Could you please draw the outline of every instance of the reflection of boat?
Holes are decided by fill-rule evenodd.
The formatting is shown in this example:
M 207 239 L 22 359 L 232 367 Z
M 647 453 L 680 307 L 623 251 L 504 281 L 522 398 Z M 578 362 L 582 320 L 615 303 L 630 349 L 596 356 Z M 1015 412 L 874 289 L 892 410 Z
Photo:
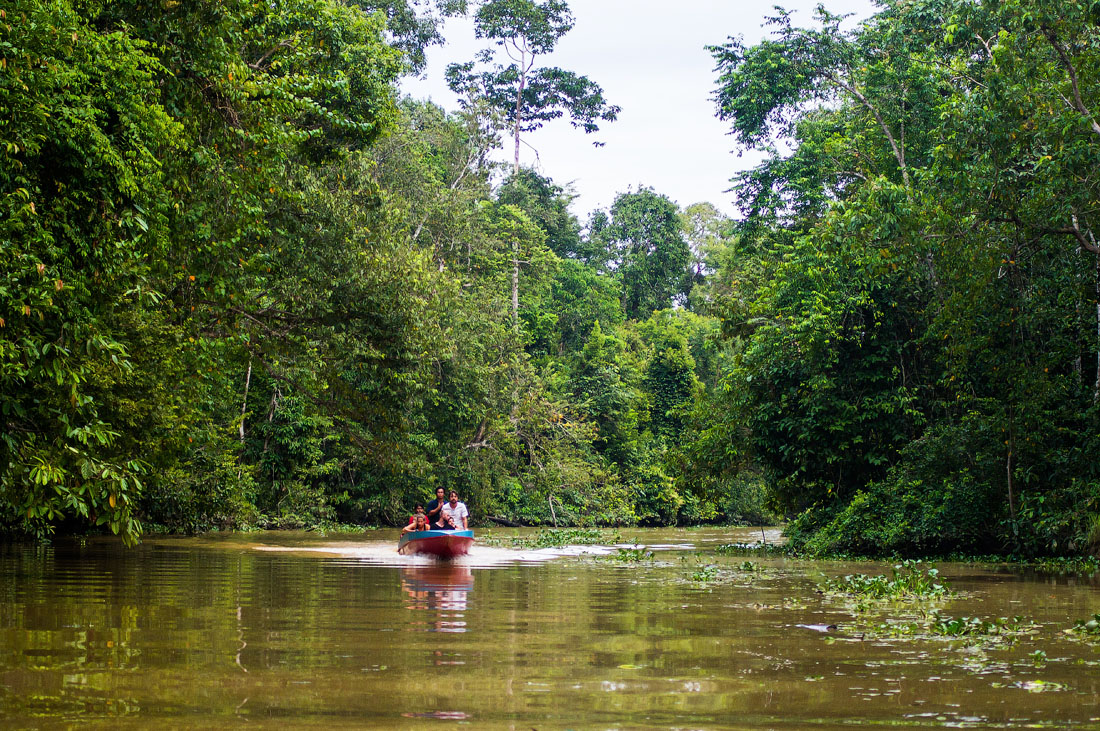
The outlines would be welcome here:
M 398 548 L 398 552 L 405 555 L 420 554 L 430 555 L 440 558 L 448 559 L 467 554 L 474 540 L 473 530 L 428 530 L 426 531 L 412 531 L 401 536 Z
M 401 584 L 410 601 L 406 608 L 417 610 L 433 610 L 441 614 L 428 627 L 429 631 L 448 632 L 465 632 L 467 627 L 462 614 L 467 608 L 468 594 L 473 589 L 474 579 L 472 571 L 469 567 L 461 564 L 437 563 L 401 567 Z
M 431 563 L 422 565 L 402 566 L 401 571 L 401 578 L 406 591 L 422 592 L 469 591 L 473 589 L 474 577 L 471 568 L 462 564 Z

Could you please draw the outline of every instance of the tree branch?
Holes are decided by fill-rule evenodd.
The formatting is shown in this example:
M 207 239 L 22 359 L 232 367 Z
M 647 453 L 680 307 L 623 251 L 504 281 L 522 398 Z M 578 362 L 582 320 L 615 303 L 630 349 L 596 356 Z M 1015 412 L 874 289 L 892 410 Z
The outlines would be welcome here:
M 904 182 L 908 189 L 910 182 L 903 150 L 899 148 L 894 136 L 876 107 L 853 85 L 848 84 L 842 81 L 834 75 L 829 73 L 824 73 L 824 77 L 835 85 L 856 97 L 873 115 L 887 138 L 902 174 Z
M 1085 104 L 1081 95 L 1076 70 L 1067 54 L 1058 41 L 1052 29 L 1044 25 L 1042 31 L 1059 57 L 1069 76 L 1074 103 L 1074 108 L 1079 112 L 1087 117 L 1092 129 L 1096 134 L 1100 136 L 1100 126 L 1091 111 Z
M 279 50 L 285 48 L 289 48 L 292 44 L 291 39 L 284 39 L 266 52 L 255 61 L 249 63 L 248 66 L 254 70 L 263 71 L 269 66 L 263 62 L 265 62 L 275 53 Z
M 1100 247 L 1086 236 L 1077 225 L 1076 218 L 1074 216 L 1074 225 L 1065 227 L 1054 228 L 1048 227 L 1042 227 L 1037 229 L 1039 233 L 1046 234 L 1051 234 L 1070 235 L 1074 236 L 1082 248 L 1096 255 L 1100 255 Z M 1025 226 L 1024 222 L 1015 215 L 995 218 L 991 220 L 1007 223 L 1011 223 L 1021 228 Z

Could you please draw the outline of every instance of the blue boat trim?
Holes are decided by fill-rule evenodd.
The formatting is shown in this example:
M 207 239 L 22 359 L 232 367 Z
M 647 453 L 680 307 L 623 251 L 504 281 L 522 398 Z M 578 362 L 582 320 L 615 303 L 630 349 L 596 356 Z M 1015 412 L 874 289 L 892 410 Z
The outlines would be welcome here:
M 405 541 L 433 537 L 453 536 L 474 538 L 474 534 L 472 530 L 429 530 L 425 531 L 414 531 L 403 535 L 401 540 Z

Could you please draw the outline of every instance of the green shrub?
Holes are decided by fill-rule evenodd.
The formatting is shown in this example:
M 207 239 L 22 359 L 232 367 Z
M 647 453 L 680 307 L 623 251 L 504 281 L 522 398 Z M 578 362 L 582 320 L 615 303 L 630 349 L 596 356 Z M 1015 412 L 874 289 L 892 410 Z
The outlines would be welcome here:
M 1005 520 L 1004 530 L 1013 536 L 1016 550 L 1024 555 L 1031 556 L 1096 551 L 1100 543 L 1100 482 L 1072 479 L 1065 487 L 1029 490 L 1021 494 L 1015 521 Z
M 847 553 L 861 555 L 933 555 L 955 550 L 978 552 L 1000 545 L 995 535 L 997 517 L 1003 515 L 1006 508 L 978 465 L 977 470 L 969 457 L 974 447 L 974 438 L 964 426 L 946 426 L 940 425 L 905 449 L 900 460 L 881 481 L 870 484 L 837 511 L 819 507 L 800 516 L 787 530 L 793 546 L 812 555 Z

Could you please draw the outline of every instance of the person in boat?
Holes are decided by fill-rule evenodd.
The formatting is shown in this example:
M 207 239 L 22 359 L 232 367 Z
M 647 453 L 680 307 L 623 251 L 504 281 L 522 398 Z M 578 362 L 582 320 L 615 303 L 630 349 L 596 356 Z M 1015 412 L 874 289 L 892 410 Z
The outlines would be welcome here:
M 414 514 L 409 516 L 409 524 L 415 523 L 416 515 L 425 515 L 426 517 L 424 506 L 418 502 L 414 507 Z
M 446 492 L 443 487 L 438 487 L 435 492 L 436 498 L 427 504 L 426 515 L 430 525 L 429 529 L 439 528 L 442 516 L 441 512 L 442 508 L 446 503 Z
M 431 529 L 423 512 L 419 512 L 413 516 L 414 520 L 415 521 L 403 527 L 402 534 L 418 531 L 425 531 Z
M 441 528 L 444 530 L 468 530 L 468 509 L 459 499 L 458 493 L 452 489 L 449 494 L 449 498 L 448 502 L 444 504 L 441 510 L 442 518 Z

